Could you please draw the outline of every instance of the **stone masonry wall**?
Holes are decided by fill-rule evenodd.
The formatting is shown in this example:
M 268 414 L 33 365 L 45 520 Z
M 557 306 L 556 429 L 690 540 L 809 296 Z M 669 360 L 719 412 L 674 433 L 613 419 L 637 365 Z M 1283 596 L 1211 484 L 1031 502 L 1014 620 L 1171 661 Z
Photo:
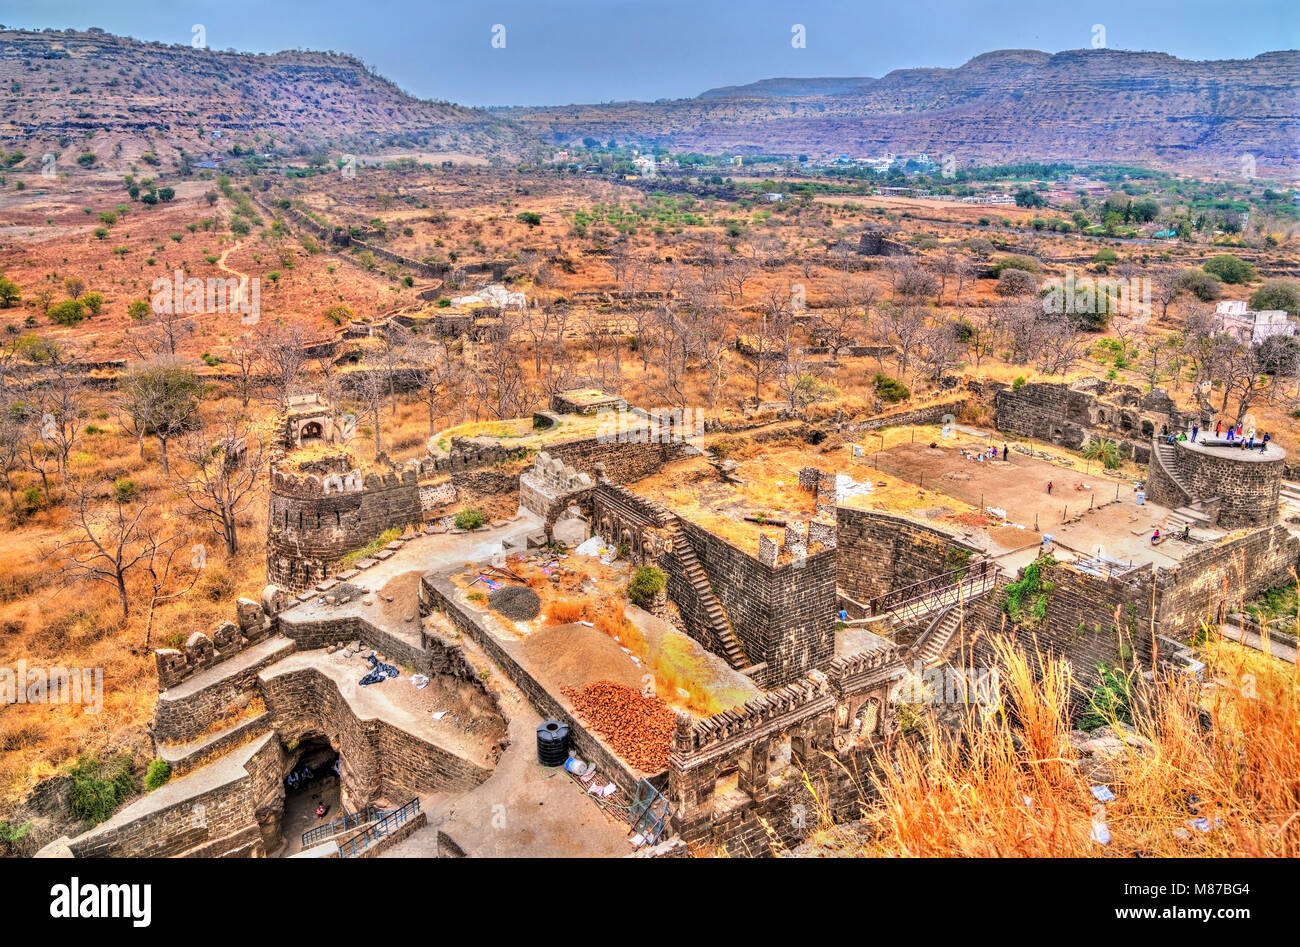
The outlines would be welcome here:
M 1272 459 L 1256 450 L 1248 453 L 1237 448 L 1211 453 L 1176 441 L 1174 458 L 1178 475 L 1196 499 L 1220 498 L 1217 524 L 1226 527 L 1257 526 L 1272 522 L 1276 518 L 1285 461 L 1283 451 L 1274 449 Z
M 769 664 L 763 680 L 773 687 L 794 680 L 812 668 L 824 667 L 833 655 L 836 606 L 836 551 L 833 547 L 809 554 L 801 566 L 792 561 L 772 567 L 698 526 L 683 520 L 681 525 L 713 587 L 717 597 L 752 662 Z M 702 616 L 690 614 L 697 597 L 673 555 L 662 556 L 662 563 L 669 575 L 669 592 L 691 627 L 708 625 Z M 717 643 L 704 642 L 716 649 Z
M 893 514 L 842 507 L 837 508 L 838 545 L 837 580 L 840 587 L 852 598 L 861 603 L 886 592 L 948 572 L 960 567 L 975 550 L 947 532 Z
M 204 846 L 210 851 L 218 841 L 231 836 L 246 838 L 256 831 L 267 810 L 276 806 L 282 794 L 280 745 L 269 735 L 251 754 L 244 768 L 245 773 L 204 793 L 185 796 L 119 826 L 92 832 L 73 840 L 69 845 L 77 858 L 112 857 L 165 857 L 177 855 Z M 168 787 L 163 786 L 152 801 L 165 800 Z M 273 844 L 279 838 L 266 840 Z
M 322 480 L 313 475 L 272 474 L 268 520 L 267 564 L 268 581 L 280 587 L 300 592 L 329 576 L 346 554 L 365 545 L 389 529 L 421 521 L 421 506 L 417 474 L 411 469 L 400 474 L 365 475 L 361 490 L 340 485 L 337 489 L 325 487 Z

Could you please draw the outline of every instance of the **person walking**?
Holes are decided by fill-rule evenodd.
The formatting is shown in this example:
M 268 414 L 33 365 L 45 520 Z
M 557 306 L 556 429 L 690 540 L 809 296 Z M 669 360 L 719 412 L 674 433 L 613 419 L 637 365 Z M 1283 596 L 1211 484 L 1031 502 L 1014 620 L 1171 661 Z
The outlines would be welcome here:
M 1008 459 L 1008 455 L 1009 453 L 1007 444 L 1004 442 L 1002 450 L 1002 459 L 1005 463 Z
M 1253 450 L 1254 446 L 1255 437 L 1255 433 L 1252 431 L 1249 436 L 1247 441 L 1244 446 L 1246 450 Z
M 1262 453 L 1266 451 L 1268 443 L 1271 439 L 1271 435 L 1266 432 L 1261 439 L 1260 446 L 1260 452 Z
M 1192 428 L 1192 433 L 1191 440 L 1193 443 L 1196 441 L 1199 431 L 1199 427 L 1197 423 L 1193 423 Z
M 1232 443 L 1234 438 L 1234 427 L 1229 426 L 1226 437 L 1227 443 Z
M 1215 431 L 1215 435 L 1216 439 L 1221 438 L 1222 425 L 1221 421 L 1216 421 Z
M 1053 488 L 1053 482 L 1048 480 L 1047 487 L 1047 491 L 1048 495 L 1051 495 Z

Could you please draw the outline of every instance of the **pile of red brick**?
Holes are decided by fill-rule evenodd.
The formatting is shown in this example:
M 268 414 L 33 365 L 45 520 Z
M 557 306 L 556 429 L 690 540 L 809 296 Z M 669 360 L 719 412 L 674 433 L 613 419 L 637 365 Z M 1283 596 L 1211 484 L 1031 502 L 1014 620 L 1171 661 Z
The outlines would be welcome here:
M 676 713 L 661 700 L 644 696 L 636 690 L 608 680 L 591 682 L 580 690 L 564 687 L 563 692 L 584 722 L 605 740 L 620 758 L 643 772 L 652 773 L 659 772 L 667 766 Z

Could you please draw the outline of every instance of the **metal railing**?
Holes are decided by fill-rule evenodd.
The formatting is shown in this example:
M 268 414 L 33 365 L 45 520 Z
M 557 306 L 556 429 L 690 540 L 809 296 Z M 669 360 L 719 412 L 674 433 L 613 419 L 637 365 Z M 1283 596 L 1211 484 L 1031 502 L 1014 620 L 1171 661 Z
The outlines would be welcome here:
M 363 831 L 339 844 L 338 853 L 340 858 L 357 857 L 371 845 L 390 834 L 421 810 L 418 797 L 411 800 L 400 808 L 386 812 L 380 820 Z
M 978 574 L 962 579 L 947 586 L 930 590 L 886 609 L 885 613 L 893 620 L 895 627 L 902 627 L 930 615 L 937 609 L 957 604 L 961 601 L 968 601 L 990 590 L 996 585 L 997 568 L 980 569 Z
M 317 842 L 351 828 L 356 828 L 375 819 L 381 811 L 372 805 L 353 813 L 345 813 L 343 818 L 335 820 L 331 823 L 313 828 L 301 835 L 303 849 L 309 847 Z
M 941 574 L 895 589 L 869 600 L 868 604 L 871 615 L 877 615 L 894 610 L 899 606 L 940 591 L 946 591 L 971 578 L 982 578 L 995 573 L 995 564 L 990 560 L 983 560 L 972 565 L 963 567 Z

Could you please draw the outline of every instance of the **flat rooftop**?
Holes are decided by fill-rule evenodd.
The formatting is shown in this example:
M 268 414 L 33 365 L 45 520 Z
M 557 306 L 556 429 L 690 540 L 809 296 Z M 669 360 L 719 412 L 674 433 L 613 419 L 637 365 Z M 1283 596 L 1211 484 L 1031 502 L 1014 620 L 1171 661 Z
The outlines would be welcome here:
M 1253 449 L 1246 449 L 1243 445 L 1245 441 L 1236 439 L 1230 442 L 1222 438 L 1207 438 L 1202 435 L 1194 442 L 1189 440 L 1177 442 L 1178 449 L 1183 449 L 1206 455 L 1227 457 L 1234 460 L 1253 463 L 1276 461 L 1285 459 L 1288 452 L 1273 441 L 1269 442 L 1266 449 L 1261 451 L 1261 441 L 1256 437 Z

